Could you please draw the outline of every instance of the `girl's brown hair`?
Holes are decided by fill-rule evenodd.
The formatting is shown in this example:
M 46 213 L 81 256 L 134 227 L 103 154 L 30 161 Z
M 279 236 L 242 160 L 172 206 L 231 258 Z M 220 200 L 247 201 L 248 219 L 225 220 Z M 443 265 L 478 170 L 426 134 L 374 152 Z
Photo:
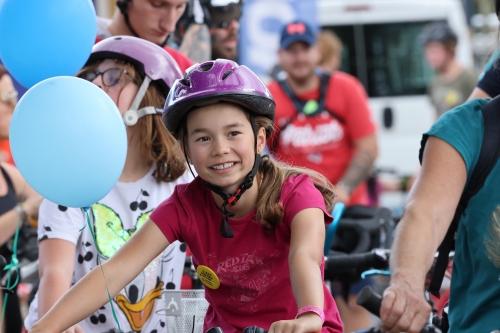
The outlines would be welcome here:
M 154 115 L 149 115 L 140 118 L 135 126 L 140 128 L 139 132 L 140 150 L 143 157 L 150 163 L 156 163 L 156 167 L 153 175 L 158 182 L 170 182 L 175 180 L 181 176 L 186 170 L 186 164 L 183 153 L 175 139 L 166 128 L 161 119 L 161 115 L 156 114 Z M 162 109 L 166 99 L 166 95 L 157 83 L 153 81 L 149 85 L 147 90 L 138 108 L 149 106 Z M 144 79 L 139 73 L 135 66 L 128 62 L 121 60 L 115 60 L 119 66 L 127 69 L 130 76 L 129 80 L 135 79 L 137 85 L 140 87 Z M 82 72 L 94 71 L 102 61 L 98 61 L 85 67 L 76 75 L 80 76 Z M 128 83 L 125 79 L 122 84 Z
M 292 176 L 304 174 L 308 175 L 311 179 L 314 185 L 322 194 L 327 212 L 333 209 L 333 202 L 335 197 L 334 188 L 330 181 L 318 172 L 306 168 L 292 167 L 282 163 L 274 161 L 269 155 L 264 155 L 261 160 L 255 181 L 259 182 L 259 188 L 256 206 L 256 215 L 260 220 L 261 224 L 269 231 L 273 231 L 282 221 L 284 214 L 284 207 L 279 201 L 282 186 L 286 179 Z M 257 129 L 264 128 L 267 134 L 273 129 L 273 122 L 268 118 L 263 116 L 255 115 L 255 123 Z M 175 135 L 179 142 L 187 142 L 186 117 L 185 115 Z M 247 115 L 251 111 L 246 110 Z
M 311 179 L 314 185 L 322 194 L 327 212 L 333 209 L 333 202 L 335 197 L 334 188 L 330 181 L 326 177 L 315 171 L 306 168 L 292 167 L 273 160 L 268 155 L 264 155 L 260 163 L 258 176 L 260 175 L 261 182 L 259 186 L 256 208 L 256 214 L 265 228 L 270 231 L 274 230 L 276 226 L 280 224 L 283 218 L 284 212 L 284 207 L 279 201 L 279 197 L 281 193 L 281 189 L 285 180 L 292 176 L 304 174 L 308 175 Z M 260 116 L 256 116 L 255 121 L 257 129 L 263 127 L 267 132 L 273 128 L 273 122 L 266 117 Z

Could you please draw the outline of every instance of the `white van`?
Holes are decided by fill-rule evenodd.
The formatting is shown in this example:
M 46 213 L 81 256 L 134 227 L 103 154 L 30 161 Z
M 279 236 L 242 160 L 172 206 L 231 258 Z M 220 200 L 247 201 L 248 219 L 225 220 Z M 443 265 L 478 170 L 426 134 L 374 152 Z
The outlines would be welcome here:
M 418 167 L 418 153 L 422 133 L 428 130 L 435 119 L 435 111 L 426 93 L 426 87 L 434 74 L 425 61 L 422 48 L 416 38 L 427 23 L 435 21 L 447 21 L 458 36 L 457 58 L 467 68 L 473 68 L 473 60 L 467 25 L 462 5 L 460 0 L 317 0 L 319 21 L 322 28 L 333 30 L 341 39 L 344 44 L 341 70 L 356 76 L 367 89 L 374 118 L 378 126 L 378 134 L 380 154 L 375 166 L 394 169 L 400 174 L 411 175 Z

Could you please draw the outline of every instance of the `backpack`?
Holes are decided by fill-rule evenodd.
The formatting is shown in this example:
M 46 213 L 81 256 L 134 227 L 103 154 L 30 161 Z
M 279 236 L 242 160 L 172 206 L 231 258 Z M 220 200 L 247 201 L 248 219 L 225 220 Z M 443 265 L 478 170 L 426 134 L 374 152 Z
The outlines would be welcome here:
M 294 116 L 290 119 L 281 127 L 280 132 L 283 132 L 287 126 L 291 124 L 300 114 L 310 117 L 314 116 L 324 111 L 326 111 L 341 124 L 345 124 L 345 120 L 334 112 L 333 110 L 325 109 L 326 94 L 329 82 L 332 74 L 328 73 L 322 73 L 320 76 L 320 95 L 318 101 L 305 101 L 299 100 L 293 92 L 291 88 L 283 78 L 277 80 L 277 82 L 290 100 L 291 100 L 297 112 L 296 112 Z M 272 145 L 273 151 L 276 146 L 278 140 L 276 139 Z M 315 105 L 310 105 L 311 102 L 316 102 Z
M 454 241 L 459 222 L 468 204 L 469 200 L 481 190 L 487 177 L 495 165 L 500 155 L 500 95 L 489 101 L 481 111 L 483 116 L 484 130 L 484 134 L 479 157 L 470 179 L 461 196 L 451 224 L 444 239 L 438 249 L 439 252 L 431 282 L 428 289 L 430 293 L 439 298 L 440 296 L 440 289 L 448 263 L 448 257 L 450 252 L 454 247 Z

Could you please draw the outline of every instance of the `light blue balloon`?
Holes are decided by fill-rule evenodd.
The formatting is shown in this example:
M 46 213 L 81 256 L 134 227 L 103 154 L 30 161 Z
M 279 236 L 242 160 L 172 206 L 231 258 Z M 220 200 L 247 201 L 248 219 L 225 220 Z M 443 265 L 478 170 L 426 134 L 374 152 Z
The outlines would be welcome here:
M 90 55 L 92 47 L 95 41 L 97 27 L 95 10 L 91 0 L 1 0 L 0 5 L 0 58 L 13 77 L 25 87 L 28 88 L 45 79 L 57 76 L 73 76 L 81 69 Z
M 124 166 L 127 152 L 127 137 L 125 125 L 119 111 L 111 98 L 97 86 L 87 81 L 74 77 L 56 77 L 41 82 L 31 88 L 21 99 L 17 105 L 13 114 L 10 127 L 10 144 L 14 160 L 19 170 L 27 182 L 41 195 L 60 205 L 72 207 L 87 207 L 103 198 L 117 182 Z

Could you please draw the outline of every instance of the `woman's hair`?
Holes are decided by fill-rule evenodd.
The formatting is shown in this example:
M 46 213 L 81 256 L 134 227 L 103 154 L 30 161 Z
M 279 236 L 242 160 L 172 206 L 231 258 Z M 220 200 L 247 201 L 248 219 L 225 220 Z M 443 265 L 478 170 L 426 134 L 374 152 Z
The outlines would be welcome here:
M 154 115 L 148 115 L 140 118 L 135 126 L 140 128 L 139 132 L 140 150 L 142 155 L 150 163 L 156 163 L 156 167 L 153 175 L 157 181 L 171 182 L 180 177 L 186 170 L 186 163 L 182 152 L 178 144 L 162 122 L 161 115 L 156 114 Z M 149 85 L 147 90 L 139 106 L 139 109 L 148 106 L 152 106 L 156 108 L 162 108 L 165 102 L 166 96 L 160 87 L 156 82 L 152 81 Z M 127 69 L 130 76 L 135 79 L 138 86 L 141 85 L 144 79 L 134 65 L 128 62 L 121 60 L 115 60 L 118 65 Z M 78 76 L 83 72 L 95 70 L 102 61 L 98 61 L 90 65 L 84 67 L 77 75 Z
M 342 42 L 336 34 L 330 30 L 323 30 L 317 35 L 317 40 L 321 58 L 320 65 L 322 64 L 334 54 L 338 54 L 340 56 L 343 46 Z
M 297 167 L 292 167 L 279 162 L 274 161 L 269 155 L 264 155 L 261 160 L 259 167 L 259 171 L 254 181 L 260 181 L 256 207 L 256 215 L 260 220 L 261 224 L 269 231 L 273 231 L 282 221 L 284 213 L 284 207 L 279 201 L 282 186 L 285 180 L 292 176 L 304 174 L 308 175 L 311 179 L 314 185 L 322 194 L 327 211 L 331 211 L 333 207 L 333 202 L 335 197 L 334 188 L 328 179 L 319 173 L 309 169 Z M 257 129 L 264 128 L 268 134 L 273 128 L 273 121 L 266 117 L 254 114 L 256 127 Z M 187 142 L 186 116 L 184 116 L 175 135 L 179 142 Z M 249 119 L 249 111 L 244 109 Z

